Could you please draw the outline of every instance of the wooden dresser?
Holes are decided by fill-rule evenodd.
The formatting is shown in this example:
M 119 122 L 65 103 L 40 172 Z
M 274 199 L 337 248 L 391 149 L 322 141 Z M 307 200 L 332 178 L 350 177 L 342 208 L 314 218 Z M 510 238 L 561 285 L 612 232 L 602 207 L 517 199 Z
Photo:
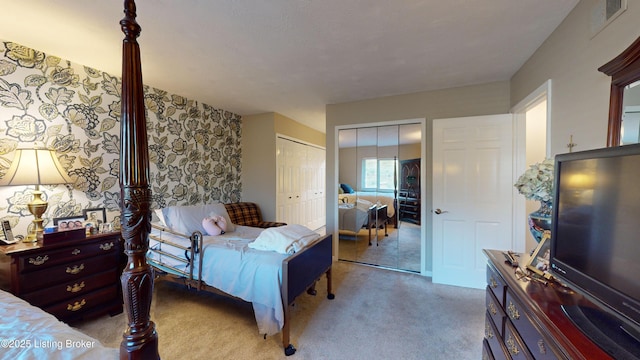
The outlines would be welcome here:
M 13 294 L 54 315 L 60 320 L 70 323 L 86 318 L 107 314 L 115 315 L 123 311 L 119 277 L 123 266 L 123 256 L 120 232 L 113 232 L 104 234 L 93 235 L 81 240 L 72 240 L 46 245 L 39 243 L 19 243 L 0 247 L 0 252 L 9 259 L 10 266 L 2 270 L 8 274 L 9 281 L 8 288 Z
M 485 337 L 483 343 L 483 359 L 612 359 L 587 337 L 565 316 L 560 306 L 564 304 L 581 304 L 593 306 L 586 298 L 554 283 L 545 284 L 541 282 L 521 279 L 515 273 L 515 269 L 505 262 L 501 251 L 491 250 L 483 250 L 488 258 L 486 304 Z M 523 254 L 520 257 L 520 264 L 526 264 L 528 256 Z

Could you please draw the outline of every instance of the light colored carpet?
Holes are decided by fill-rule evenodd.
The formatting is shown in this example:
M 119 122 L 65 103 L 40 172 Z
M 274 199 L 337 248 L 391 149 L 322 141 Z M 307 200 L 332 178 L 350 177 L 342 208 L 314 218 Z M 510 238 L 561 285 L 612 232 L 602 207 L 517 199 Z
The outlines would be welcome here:
M 292 341 L 298 352 L 289 358 L 284 356 L 280 334 L 265 338 L 258 333 L 251 304 L 209 293 L 191 291 L 178 285 L 162 281 L 156 282 L 156 289 L 152 310 L 152 319 L 155 323 L 159 337 L 159 348 L 162 359 L 333 359 L 476 359 L 480 357 L 484 327 L 485 291 L 433 284 L 430 279 L 418 275 L 375 268 L 339 261 L 333 265 L 333 292 L 337 295 L 333 301 L 326 298 L 326 278 L 322 278 L 317 287 L 318 296 L 302 295 L 294 306 L 291 328 Z M 113 347 L 119 347 L 126 320 L 124 313 L 114 317 L 104 317 L 76 326 L 82 331 Z
M 369 232 L 365 229 L 360 230 L 357 234 L 345 231 L 340 233 L 339 242 L 339 258 L 343 260 L 353 261 L 361 263 L 377 265 L 389 268 L 416 272 L 420 272 L 420 225 L 415 224 L 408 222 L 400 221 L 397 229 L 392 225 L 388 225 L 387 230 L 388 237 L 384 235 L 384 230 L 378 230 L 378 240 L 372 235 L 372 245 L 369 245 Z

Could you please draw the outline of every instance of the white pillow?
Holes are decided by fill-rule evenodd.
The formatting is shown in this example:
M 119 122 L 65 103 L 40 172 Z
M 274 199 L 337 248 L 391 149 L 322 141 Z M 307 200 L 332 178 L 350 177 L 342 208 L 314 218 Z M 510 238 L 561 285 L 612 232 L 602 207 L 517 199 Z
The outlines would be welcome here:
M 222 216 L 226 219 L 227 225 L 227 233 L 234 231 L 235 227 L 231 221 L 225 207 L 221 202 L 216 204 L 211 204 L 187 206 L 173 206 L 162 209 L 162 212 L 166 226 L 175 231 L 184 234 L 190 234 L 195 231 L 199 231 L 206 235 L 206 231 L 202 225 L 203 219 L 210 216 Z

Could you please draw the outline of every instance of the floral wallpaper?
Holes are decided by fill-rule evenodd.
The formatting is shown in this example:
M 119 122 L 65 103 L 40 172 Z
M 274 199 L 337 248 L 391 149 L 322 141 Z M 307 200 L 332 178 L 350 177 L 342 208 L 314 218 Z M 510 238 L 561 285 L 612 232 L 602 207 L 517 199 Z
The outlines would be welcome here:
M 0 177 L 8 171 L 15 148 L 38 145 L 57 150 L 61 163 L 75 182 L 67 185 L 40 186 L 49 205 L 44 217 L 44 226 L 51 225 L 54 218 L 81 215 L 83 209 L 106 208 L 108 220 L 119 226 L 120 191 L 118 175 L 119 167 L 120 99 L 121 79 L 96 69 L 72 63 L 66 60 L 11 42 L 0 42 L 0 151 Z M 152 188 L 154 208 L 215 202 L 232 202 L 240 200 L 241 150 L 241 116 L 155 88 L 145 86 L 145 103 L 147 116 L 150 164 L 150 183 Z M 16 236 L 25 235 L 33 217 L 25 205 L 31 201 L 33 186 L 0 186 L 0 220 L 9 220 Z

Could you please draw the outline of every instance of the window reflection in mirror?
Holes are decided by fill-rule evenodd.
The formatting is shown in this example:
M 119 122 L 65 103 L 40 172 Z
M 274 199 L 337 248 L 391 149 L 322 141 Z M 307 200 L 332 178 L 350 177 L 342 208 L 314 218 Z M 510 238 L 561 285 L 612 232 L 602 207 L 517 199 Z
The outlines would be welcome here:
M 625 87 L 624 91 L 621 136 L 621 145 L 632 144 L 640 142 L 640 80 Z

